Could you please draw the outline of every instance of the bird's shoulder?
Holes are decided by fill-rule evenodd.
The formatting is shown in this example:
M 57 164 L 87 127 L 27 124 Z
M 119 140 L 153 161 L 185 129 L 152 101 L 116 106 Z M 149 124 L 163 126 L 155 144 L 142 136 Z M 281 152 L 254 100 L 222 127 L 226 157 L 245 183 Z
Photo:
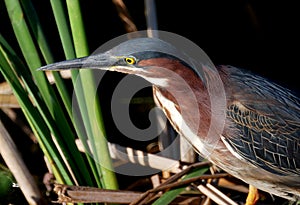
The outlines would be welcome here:
M 263 116 L 266 116 L 272 119 L 284 120 L 293 124 L 300 124 L 300 98 L 298 94 L 268 79 L 256 74 L 246 70 L 230 66 L 222 66 L 220 70 L 223 74 L 223 78 L 224 86 L 226 93 L 227 100 L 229 107 L 236 108 L 252 111 L 251 113 L 257 113 Z
M 300 101 L 298 97 L 289 90 L 262 77 L 246 71 L 232 67 L 227 67 L 220 71 L 227 77 L 224 82 L 228 100 L 227 117 L 229 124 L 228 132 L 225 131 L 227 145 L 239 155 L 253 164 L 274 173 L 285 174 L 296 174 L 300 175 Z

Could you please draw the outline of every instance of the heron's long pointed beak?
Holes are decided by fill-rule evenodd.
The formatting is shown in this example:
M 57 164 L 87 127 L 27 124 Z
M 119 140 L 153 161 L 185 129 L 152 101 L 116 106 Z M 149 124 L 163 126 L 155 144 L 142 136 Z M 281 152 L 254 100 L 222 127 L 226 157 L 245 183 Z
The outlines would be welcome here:
M 85 68 L 94 69 L 109 70 L 115 64 L 118 59 L 110 55 L 107 52 L 105 53 L 93 55 L 86 57 L 69 60 L 64 61 L 51 64 L 42 67 L 37 70 L 49 70 L 56 71 L 60 70 L 77 69 L 83 69 Z

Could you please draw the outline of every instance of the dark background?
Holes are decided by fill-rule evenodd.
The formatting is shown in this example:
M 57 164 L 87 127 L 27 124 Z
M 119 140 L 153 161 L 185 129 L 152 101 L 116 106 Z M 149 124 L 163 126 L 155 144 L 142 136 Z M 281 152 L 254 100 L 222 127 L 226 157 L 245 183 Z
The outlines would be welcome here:
M 294 89 L 299 90 L 299 84 L 297 81 L 297 63 L 299 52 L 299 31 L 298 31 L 300 15 L 296 1 L 271 1 L 237 0 L 225 1 L 219 0 L 193 1 L 161 0 L 156 2 L 157 9 L 158 29 L 175 33 L 183 36 L 191 40 L 197 44 L 205 51 L 215 64 L 228 64 L 255 71 L 278 82 Z M 122 34 L 126 33 L 124 26 L 118 15 L 115 7 L 112 1 L 84 0 L 81 3 L 87 38 L 91 52 L 92 52 L 107 41 Z M 64 58 L 51 9 L 50 2 L 46 1 L 41 2 L 37 0 L 32 1 L 38 12 L 45 30 L 51 43 L 51 47 L 56 54 L 56 60 L 63 60 Z M 134 22 L 139 30 L 146 30 L 146 22 L 144 12 L 144 1 L 126 0 L 124 2 L 128 9 Z M 3 1 L 0 1 L 0 31 L 13 45 L 16 39 L 12 36 L 11 27 L 6 12 Z
M 297 66 L 299 39 L 300 34 L 298 30 L 300 16 L 296 4 L 288 1 L 253 1 L 241 0 L 223 1 L 219 0 L 199 1 L 184 1 L 165 0 L 161 1 L 156 1 L 157 9 L 158 29 L 175 33 L 190 39 L 197 44 L 205 51 L 215 64 L 228 64 L 252 70 L 288 86 L 298 89 L 299 85 L 296 78 Z M 118 35 L 124 33 L 122 24 L 117 17 L 114 6 L 108 1 L 107 6 L 91 6 L 98 1 L 86 1 L 82 9 L 86 8 L 91 11 L 86 15 L 87 29 L 87 36 L 91 39 L 90 44 L 91 51 L 99 46 L 102 42 Z M 139 30 L 146 29 L 143 1 L 127 1 L 125 2 L 131 15 Z

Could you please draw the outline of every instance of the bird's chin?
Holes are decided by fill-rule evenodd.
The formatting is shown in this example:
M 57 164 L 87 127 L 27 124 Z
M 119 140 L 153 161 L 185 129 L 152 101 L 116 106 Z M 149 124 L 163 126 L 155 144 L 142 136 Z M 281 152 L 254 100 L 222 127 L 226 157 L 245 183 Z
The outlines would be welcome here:
M 127 74 L 137 74 L 143 72 L 141 68 L 130 67 L 124 66 L 113 66 L 109 67 L 100 68 L 103 70 L 112 71 L 119 72 Z

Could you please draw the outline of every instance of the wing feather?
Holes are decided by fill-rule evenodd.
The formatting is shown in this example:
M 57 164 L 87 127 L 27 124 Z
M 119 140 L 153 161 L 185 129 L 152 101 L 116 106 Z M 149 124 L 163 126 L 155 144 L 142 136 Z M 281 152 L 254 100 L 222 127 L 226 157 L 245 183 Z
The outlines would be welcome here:
M 227 86 L 227 92 L 230 93 L 228 102 L 227 116 L 230 126 L 224 134 L 227 145 L 239 155 L 254 165 L 262 168 L 276 174 L 287 175 L 293 174 L 300 175 L 300 100 L 288 90 L 261 77 L 239 70 L 232 71 L 236 68 L 230 67 L 224 71 L 230 74 L 230 78 L 226 80 Z

